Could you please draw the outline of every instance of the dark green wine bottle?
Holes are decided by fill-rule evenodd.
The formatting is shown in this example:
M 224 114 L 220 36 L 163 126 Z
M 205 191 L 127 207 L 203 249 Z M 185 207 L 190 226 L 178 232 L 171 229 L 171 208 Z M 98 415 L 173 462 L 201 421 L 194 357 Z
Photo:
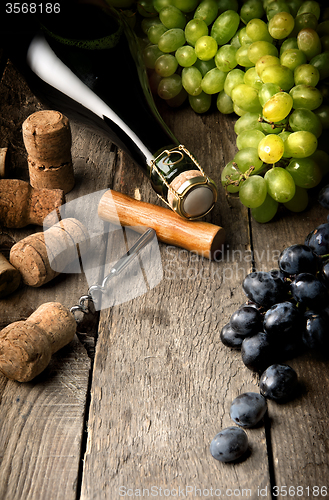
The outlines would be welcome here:
M 65 0 L 65 6 L 61 4 L 58 13 L 37 12 L 35 27 L 22 35 L 11 45 L 10 56 L 24 74 L 33 92 L 49 106 L 62 112 L 72 119 L 82 120 L 106 132 L 113 142 L 127 153 L 149 178 L 154 189 L 164 202 L 181 216 L 189 219 L 200 218 L 211 210 L 217 198 L 217 190 L 214 183 L 205 173 L 194 157 L 176 138 L 163 121 L 156 108 L 147 83 L 147 77 L 136 38 L 125 21 L 125 17 L 106 4 L 105 0 Z

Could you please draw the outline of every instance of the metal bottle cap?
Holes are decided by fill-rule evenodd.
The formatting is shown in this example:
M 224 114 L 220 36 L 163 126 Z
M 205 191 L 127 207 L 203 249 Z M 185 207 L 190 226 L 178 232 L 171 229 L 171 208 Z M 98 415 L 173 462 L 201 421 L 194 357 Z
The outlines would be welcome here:
M 160 156 L 167 154 L 167 164 L 171 166 L 170 157 L 172 153 L 179 153 L 183 159 L 183 152 L 190 158 L 195 166 L 193 169 L 182 172 L 169 184 L 157 167 L 156 162 L 157 158 L 151 162 L 151 165 L 168 189 L 167 200 L 158 195 L 168 206 L 182 217 L 191 220 L 201 218 L 211 211 L 217 200 L 217 188 L 214 182 L 206 176 L 201 167 L 192 155 L 183 145 L 179 146 L 170 150 L 163 151 Z

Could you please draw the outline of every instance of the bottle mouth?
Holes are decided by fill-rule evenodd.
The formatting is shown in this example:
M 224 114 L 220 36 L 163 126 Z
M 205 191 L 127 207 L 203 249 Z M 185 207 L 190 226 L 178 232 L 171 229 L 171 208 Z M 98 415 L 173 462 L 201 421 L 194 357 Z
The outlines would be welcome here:
M 215 183 L 207 177 L 200 175 L 200 171 L 192 171 L 184 172 L 177 177 L 170 185 L 170 190 L 168 193 L 168 202 L 172 209 L 181 216 L 187 219 L 192 220 L 200 218 L 204 216 L 211 211 L 217 200 L 217 189 Z

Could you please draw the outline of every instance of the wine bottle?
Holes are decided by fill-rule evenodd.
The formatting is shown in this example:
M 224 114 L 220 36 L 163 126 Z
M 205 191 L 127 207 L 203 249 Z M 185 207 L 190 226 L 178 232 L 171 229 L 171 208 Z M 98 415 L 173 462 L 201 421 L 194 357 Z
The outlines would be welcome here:
M 217 197 L 216 185 L 205 173 L 195 158 L 177 139 L 165 124 L 157 110 L 147 83 L 147 77 L 136 38 L 125 21 L 124 16 L 111 7 L 103 0 L 65 0 L 65 5 L 58 4 L 57 12 L 40 12 L 36 6 L 38 23 L 31 23 L 32 28 L 25 29 L 19 34 L 15 33 L 14 42 L 10 44 L 9 55 L 14 64 L 22 71 L 31 89 L 40 100 L 49 106 L 62 112 L 70 118 L 76 118 L 97 126 L 108 134 L 113 143 L 125 151 L 150 179 L 154 189 L 161 199 L 182 217 L 192 219 L 202 217 L 212 209 Z

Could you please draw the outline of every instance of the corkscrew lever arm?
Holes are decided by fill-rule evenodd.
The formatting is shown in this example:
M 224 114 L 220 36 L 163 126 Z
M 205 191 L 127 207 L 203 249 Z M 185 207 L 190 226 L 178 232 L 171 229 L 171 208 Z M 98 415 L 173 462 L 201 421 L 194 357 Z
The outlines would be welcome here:
M 108 281 L 112 277 L 119 275 L 132 261 L 145 246 L 152 241 L 152 240 L 156 235 L 155 230 L 150 228 L 145 231 L 135 243 L 127 252 L 126 254 L 121 257 L 111 269 L 107 276 L 104 279 L 102 283 L 102 287 L 105 287 Z
M 110 270 L 103 280 L 101 285 L 96 284 L 90 287 L 87 294 L 80 297 L 78 305 L 76 305 L 70 308 L 71 313 L 73 314 L 77 322 L 80 322 L 76 314 L 79 312 L 85 313 L 89 313 L 89 301 L 93 301 L 93 293 L 97 292 L 106 293 L 106 287 L 111 278 L 117 276 L 132 262 L 142 249 L 146 247 L 156 236 L 155 230 L 149 227 L 138 239 L 134 244 L 116 263 Z

